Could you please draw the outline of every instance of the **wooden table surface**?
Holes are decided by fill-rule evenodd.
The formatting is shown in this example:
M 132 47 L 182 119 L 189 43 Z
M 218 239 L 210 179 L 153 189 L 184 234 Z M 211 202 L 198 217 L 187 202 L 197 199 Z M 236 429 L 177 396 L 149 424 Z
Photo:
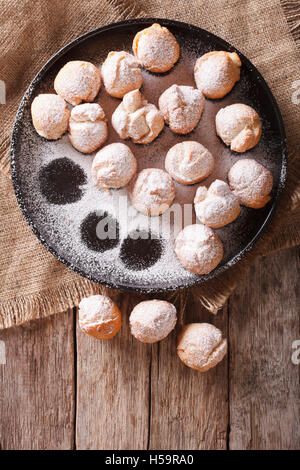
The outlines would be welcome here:
M 259 261 L 251 269 L 218 316 L 211 315 L 191 299 L 186 314 L 186 321 L 208 321 L 220 328 L 229 339 L 229 356 L 214 369 L 204 374 L 187 368 L 177 359 L 175 333 L 171 334 L 166 340 L 152 346 L 139 343 L 130 335 L 128 327 L 128 314 L 135 299 L 123 293 L 118 299 L 123 313 L 123 326 L 119 335 L 112 341 L 103 342 L 94 340 L 77 329 L 76 312 L 70 311 L 33 322 L 25 326 L 0 332 L 0 340 L 5 341 L 6 365 L 0 365 L 0 448 L 5 449 L 224 449 L 300 449 L 299 366 L 292 363 L 293 341 L 300 339 L 299 322 L 300 289 L 299 270 L 299 247 L 271 255 Z

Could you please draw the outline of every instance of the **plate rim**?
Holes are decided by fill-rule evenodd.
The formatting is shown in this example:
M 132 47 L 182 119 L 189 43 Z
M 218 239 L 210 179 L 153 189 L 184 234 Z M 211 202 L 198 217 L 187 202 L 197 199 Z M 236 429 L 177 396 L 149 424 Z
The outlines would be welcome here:
M 148 294 L 172 292 L 195 287 L 222 274 L 243 258 L 253 247 L 266 230 L 276 210 L 286 183 L 288 152 L 286 134 L 283 119 L 277 102 L 267 82 L 253 63 L 236 48 L 222 38 L 207 30 L 192 24 L 165 18 L 146 17 L 130 19 L 102 26 L 89 31 L 69 42 L 55 53 L 43 66 L 35 76 L 27 88 L 18 108 L 12 132 L 10 150 L 10 167 L 13 186 L 17 201 L 24 218 L 34 234 L 46 249 L 60 262 L 77 274 L 91 281 L 103 286 L 122 291 Z M 159 288 L 155 287 L 134 286 L 111 282 L 104 279 L 97 279 L 90 273 L 85 272 L 74 265 L 49 245 L 35 225 L 27 211 L 22 194 L 21 184 L 18 180 L 15 153 L 17 139 L 24 108 L 27 103 L 27 99 L 35 85 L 40 81 L 51 66 L 60 59 L 70 50 L 85 41 L 101 33 L 132 24 L 141 26 L 151 23 L 160 23 L 164 26 L 170 27 L 174 26 L 183 29 L 193 31 L 201 35 L 206 34 L 220 44 L 227 50 L 237 52 L 241 58 L 242 62 L 255 72 L 275 112 L 275 116 L 279 125 L 282 151 L 282 161 L 277 191 L 273 198 L 270 210 L 262 225 L 246 246 L 225 264 L 208 273 L 179 286 Z

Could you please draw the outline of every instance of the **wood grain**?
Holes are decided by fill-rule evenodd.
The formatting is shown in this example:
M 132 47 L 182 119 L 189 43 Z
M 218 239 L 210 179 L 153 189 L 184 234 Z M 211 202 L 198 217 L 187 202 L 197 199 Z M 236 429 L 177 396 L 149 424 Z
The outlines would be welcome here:
M 228 418 L 228 405 L 227 362 L 226 358 L 215 368 L 206 373 L 202 373 L 188 368 L 177 358 L 176 347 L 176 336 L 175 332 L 167 338 L 153 347 L 151 383 L 151 396 L 150 449 L 226 449 Z M 185 323 L 196 322 L 207 322 L 212 323 L 222 330 L 224 336 L 227 337 L 227 310 L 225 306 L 217 317 L 209 313 L 194 299 L 190 299 L 187 306 L 187 313 L 185 317 Z
M 111 340 L 103 341 L 98 341 L 84 334 L 77 327 L 77 390 L 76 443 L 77 449 L 146 449 L 148 440 L 149 403 L 149 374 L 151 345 L 142 345 L 132 337 L 129 331 L 128 320 L 129 314 L 135 303 L 135 296 L 122 293 L 118 298 L 114 298 L 121 310 L 123 323 L 120 331 L 116 337 Z
M 29 323 L 25 326 L 0 332 L 0 340 L 5 342 L 6 358 L 6 364 L 0 366 L 0 448 L 5 449 L 72 449 L 74 442 L 74 387 L 73 310 L 66 313 L 55 315 Z
M 230 365 L 229 369 L 230 411 L 230 449 L 300 449 L 300 421 L 299 366 L 293 364 L 291 360 L 293 340 L 300 339 L 299 328 L 300 287 L 299 270 L 299 258 L 300 250 L 298 248 L 277 253 L 258 262 L 251 270 L 244 281 L 230 299 L 229 303 L 230 313 Z

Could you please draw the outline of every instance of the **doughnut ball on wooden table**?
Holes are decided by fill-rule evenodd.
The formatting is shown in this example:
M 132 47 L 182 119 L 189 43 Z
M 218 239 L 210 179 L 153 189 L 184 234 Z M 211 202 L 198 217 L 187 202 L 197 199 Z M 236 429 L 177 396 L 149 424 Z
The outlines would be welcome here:
M 97 339 L 104 340 L 113 338 L 117 334 L 121 327 L 121 314 L 119 309 L 117 306 L 109 297 L 101 295 L 94 295 L 82 299 L 79 305 L 79 326 L 83 332 Z
M 138 60 L 132 55 L 124 51 L 110 51 L 102 66 L 101 72 L 106 92 L 111 96 L 118 98 L 122 98 L 127 93 L 136 89 L 139 89 L 142 85 L 143 80 L 141 71 Z
M 137 162 L 132 152 L 128 146 L 122 143 L 113 143 L 102 148 L 96 155 L 92 164 L 92 177 L 94 184 L 100 188 L 106 189 L 107 188 L 119 188 L 128 184 L 136 172 L 137 168 Z
M 197 190 L 194 200 L 196 214 L 200 222 L 212 228 L 220 228 L 234 221 L 238 217 L 240 210 L 239 199 L 230 189 L 226 182 L 219 180 L 215 180 L 208 189 L 204 186 L 200 186 Z
M 59 139 L 67 130 L 70 116 L 70 112 L 66 102 L 63 98 L 55 94 L 41 94 L 34 98 L 31 107 L 31 113 L 33 125 L 37 133 L 42 137 L 53 140 Z
M 168 124 L 170 129 L 175 133 L 180 134 L 186 134 L 192 131 L 197 125 L 202 115 L 205 103 L 205 99 L 201 91 L 191 86 L 179 86 L 174 84 L 162 93 L 159 99 L 159 108 L 163 115 L 166 123 Z
M 79 105 L 82 101 L 89 102 L 93 102 L 100 89 L 101 83 L 101 78 L 100 73 L 96 66 L 89 62 L 76 60 L 68 62 L 61 68 L 56 77 L 54 83 L 54 88 L 57 94 L 64 98 L 69 103 L 74 106 Z
M 228 173 L 228 177 L 229 185 L 233 193 L 239 200 L 241 205 L 257 209 L 264 207 L 271 199 L 270 193 L 273 185 L 273 177 L 271 172 L 265 167 L 253 159 L 240 159 L 231 168 Z
M 217 134 L 227 146 L 230 146 L 231 150 L 241 153 L 253 148 L 259 141 L 262 133 L 262 126 L 260 118 L 256 111 L 248 105 L 237 103 L 225 107 L 219 110 L 216 116 L 216 130 Z
M 165 170 L 178 182 L 185 185 L 189 185 L 194 184 L 208 177 L 212 172 L 214 168 L 214 158 L 210 152 L 205 147 L 199 143 L 194 141 L 186 141 L 176 144 L 170 148 L 167 154 L 165 162 Z
M 214 51 L 207 53 L 197 59 L 194 70 L 194 77 L 198 89 L 201 90 L 205 97 L 212 99 L 223 98 L 228 93 L 229 93 L 235 84 L 240 78 L 240 73 L 241 61 L 237 53 L 233 52 L 232 53 L 224 51 Z
M 178 356 L 185 365 L 201 372 L 204 372 L 214 367 L 223 359 L 227 352 L 227 340 L 222 337 L 222 333 L 219 329 L 212 325 L 207 323 L 192 323 L 184 326 L 179 335 L 177 350 Z
M 158 300 L 151 300 L 147 301 L 144 301 L 135 306 L 129 318 L 131 331 L 132 335 L 141 342 L 148 343 L 153 343 L 161 340 L 168 336 L 169 333 L 174 329 L 177 320 L 176 309 L 174 305 L 166 301 Z
M 178 44 L 174 36 L 167 28 L 155 23 L 150 27 L 146 28 L 138 32 L 134 38 L 133 43 L 133 52 L 144 68 L 152 72 L 161 73 L 166 72 L 172 68 L 174 64 L 178 61 L 180 49 Z
M 74 107 L 71 112 L 71 116 L 69 122 L 69 139 L 74 148 L 83 153 L 90 153 L 96 150 L 104 144 L 108 136 L 108 130 L 104 111 L 100 105 L 96 103 L 84 103 L 86 104 L 81 104 Z
M 164 121 L 162 113 L 157 109 L 155 105 L 148 102 L 138 90 L 134 90 L 124 95 L 123 100 L 115 110 L 112 116 L 112 125 L 122 140 L 131 138 L 134 143 L 143 144 L 150 144 L 160 133 L 164 126 Z
M 184 268 L 196 274 L 200 274 L 202 275 L 210 273 L 214 269 L 215 269 L 222 259 L 223 255 L 223 245 L 220 239 L 214 231 L 208 226 L 201 224 L 193 224 L 185 227 L 177 236 L 175 242 L 175 250 L 180 262 Z
M 169 174 L 162 170 L 157 168 L 147 168 L 138 173 L 129 185 L 129 193 L 131 202 L 136 209 L 140 212 L 147 215 L 154 216 L 159 215 L 166 211 L 171 205 L 175 197 L 175 189 L 173 181 Z

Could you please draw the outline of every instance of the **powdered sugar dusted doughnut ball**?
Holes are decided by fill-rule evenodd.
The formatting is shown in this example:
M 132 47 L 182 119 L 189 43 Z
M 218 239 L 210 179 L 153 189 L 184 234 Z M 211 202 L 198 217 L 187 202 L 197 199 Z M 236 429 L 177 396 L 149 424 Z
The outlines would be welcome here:
M 145 69 L 158 73 L 165 72 L 172 68 L 179 58 L 179 46 L 173 34 L 165 27 L 160 26 L 160 25 L 156 23 L 151 26 L 137 33 L 133 41 L 133 52 Z
M 228 93 L 229 93 L 235 84 L 240 78 L 240 72 L 241 62 L 237 53 L 233 52 L 232 53 L 224 51 L 213 51 L 208 53 L 207 53 L 197 59 L 194 70 L 194 75 L 197 87 L 208 98 L 214 99 L 223 97 Z
M 180 334 L 177 349 L 178 356 L 185 365 L 199 371 L 204 372 L 215 366 L 223 359 L 227 352 L 227 340 L 222 337 L 222 333 L 219 329 L 212 325 L 207 323 L 193 323 L 184 326 Z
M 54 82 L 54 88 L 57 94 L 63 97 L 66 101 L 74 106 L 79 105 L 82 101 L 93 102 L 98 93 L 101 85 L 101 78 L 99 70 L 90 62 L 82 61 L 70 61 L 64 65 L 57 75 Z
M 31 107 L 32 122 L 37 133 L 41 136 L 47 139 L 59 139 L 66 131 L 68 127 L 70 112 L 66 103 L 63 98 L 54 94 L 41 94 L 33 99 Z
M 83 153 L 91 153 L 103 145 L 107 139 L 108 133 L 107 125 L 104 111 L 100 105 L 96 103 L 86 103 L 74 107 L 71 112 L 71 115 L 69 123 L 69 139 L 74 148 Z
M 214 158 L 210 152 L 205 147 L 199 143 L 194 141 L 185 141 L 177 144 L 170 148 L 166 156 L 165 165 L 166 171 L 177 181 L 185 185 L 188 185 L 196 183 L 208 177 L 212 172 L 214 168 Z
M 137 168 L 137 163 L 135 158 L 129 147 L 127 145 L 120 143 L 114 143 L 106 146 L 97 153 L 92 164 L 92 177 L 95 185 L 102 189 L 113 188 L 119 188 L 127 185 L 136 172 Z
M 102 76 L 105 88 L 108 94 L 117 98 L 122 98 L 127 93 L 133 90 L 138 89 L 141 87 L 143 81 L 141 69 L 140 69 L 138 60 L 132 55 L 124 51 L 111 51 L 108 55 L 102 66 L 101 71 Z
M 159 108 L 163 115 L 166 122 L 174 133 L 182 134 L 186 134 L 192 131 L 197 125 L 201 117 L 204 108 L 205 100 L 202 92 L 190 86 L 179 86 L 175 84 L 163 92 L 159 99 Z
M 238 103 L 220 109 L 216 116 L 216 128 L 217 134 L 227 146 L 230 146 L 231 150 L 238 152 L 244 152 L 254 147 L 259 141 L 261 136 L 262 128 L 260 117 L 254 109 L 247 105 Z
M 112 118 L 112 125 L 121 138 L 122 139 L 126 139 L 131 138 L 134 143 L 147 144 L 153 141 L 157 137 L 164 127 L 164 121 L 163 116 L 156 106 L 147 102 L 147 101 L 137 89 L 128 93 L 124 96 L 123 100 L 113 113 Z
M 227 183 L 220 180 L 215 180 L 208 189 L 204 186 L 200 186 L 197 190 L 194 201 L 196 214 L 199 220 L 204 224 L 212 228 L 217 228 L 222 227 L 232 222 L 238 217 L 240 210 L 239 200 L 231 191 Z
M 168 302 L 160 300 L 151 300 L 147 301 L 144 301 L 138 304 L 133 310 L 129 318 L 131 331 L 132 335 L 141 342 L 148 343 L 153 343 L 161 340 L 168 336 L 169 333 L 174 329 L 177 319 L 175 306 Z
M 79 305 L 79 326 L 83 332 L 97 339 L 103 340 L 112 338 L 117 334 L 121 327 L 121 314 L 119 309 L 117 306 L 109 297 L 101 295 L 94 295 L 82 299 Z
M 155 216 L 161 214 L 167 210 L 172 203 L 175 197 L 175 188 L 172 179 L 169 174 L 162 170 L 157 168 L 148 168 L 141 171 L 131 183 L 129 190 L 131 201 L 134 207 L 139 211 L 147 215 Z
M 234 164 L 229 171 L 228 176 L 229 184 L 232 191 L 238 198 L 241 204 L 245 206 L 258 209 L 266 205 L 271 199 L 270 194 L 273 184 L 273 178 L 271 172 L 261 164 L 252 159 L 241 159 Z
M 175 250 L 180 262 L 184 268 L 196 274 L 200 274 L 202 275 L 210 273 L 220 262 L 223 256 L 223 246 L 221 241 L 214 231 L 206 225 L 198 224 L 194 224 L 185 227 L 178 235 L 175 241 Z

